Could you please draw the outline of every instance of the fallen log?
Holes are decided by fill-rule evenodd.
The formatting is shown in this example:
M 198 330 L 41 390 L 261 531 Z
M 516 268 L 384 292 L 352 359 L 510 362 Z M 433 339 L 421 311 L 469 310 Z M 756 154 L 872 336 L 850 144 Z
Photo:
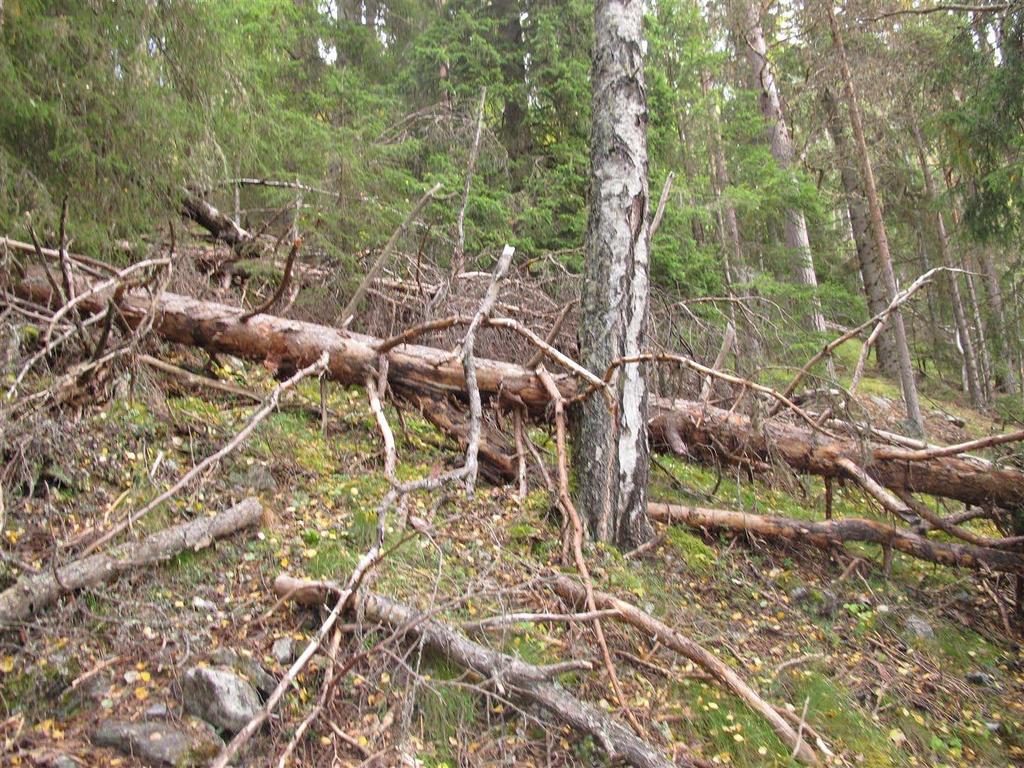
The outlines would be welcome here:
M 668 768 L 672 764 L 661 751 L 597 708 L 577 698 L 559 684 L 550 680 L 550 671 L 491 649 L 467 638 L 442 622 L 428 618 L 421 612 L 378 594 L 359 590 L 350 605 L 350 610 L 370 622 L 379 623 L 411 639 L 419 641 L 451 662 L 468 670 L 483 680 L 492 682 L 499 692 L 540 708 L 581 732 L 591 736 L 601 745 L 612 761 L 620 760 L 639 768 Z M 281 574 L 275 579 L 274 590 L 277 595 L 307 606 L 322 606 L 332 601 L 342 587 L 333 583 L 301 580 Z M 684 757 L 679 764 L 692 766 L 696 763 Z
M 849 476 L 840 459 L 852 460 L 877 482 L 895 492 L 924 493 L 960 501 L 975 506 L 1024 510 L 1024 472 L 960 455 L 936 455 L 863 441 L 825 436 L 804 426 L 773 419 L 755 424 L 750 417 L 690 400 L 655 400 L 650 424 L 652 443 L 661 450 L 683 449 L 691 456 L 714 463 L 738 463 L 758 469 L 780 461 L 797 472 L 830 478 Z M 281 377 L 314 363 L 324 351 L 329 353 L 328 377 L 342 383 L 360 385 L 376 371 L 383 340 L 319 325 L 262 314 L 240 323 L 241 309 L 166 292 L 156 298 L 153 331 L 166 340 L 262 362 Z M 460 359 L 444 350 L 405 342 L 387 350 L 390 384 L 397 392 L 466 396 L 465 378 Z M 524 407 L 532 419 L 549 419 L 551 400 L 536 372 L 499 360 L 479 358 L 474 362 L 480 396 L 503 407 Z M 30 267 L 24 279 L 14 287 L 18 295 L 46 305 L 55 298 L 42 270 Z M 117 306 L 130 325 L 142 322 L 154 301 L 149 297 L 125 292 Z M 79 309 L 91 313 L 105 311 L 113 293 L 103 291 L 88 296 L 79 291 Z M 555 377 L 558 391 L 570 402 L 578 391 L 575 379 L 566 375 Z
M 236 249 L 242 248 L 251 244 L 255 239 L 253 235 L 224 213 L 205 200 L 191 193 L 186 193 L 182 199 L 182 213 L 210 232 L 213 236 Z
M 651 422 L 651 434 L 656 447 L 670 451 L 674 445 L 685 445 L 692 456 L 723 463 L 783 462 L 797 472 L 825 477 L 850 477 L 841 460 L 848 459 L 861 467 L 868 476 L 881 485 L 896 492 L 922 493 L 953 499 L 974 506 L 988 507 L 995 506 L 1015 511 L 1024 511 L 1024 473 L 1012 468 L 995 466 L 986 461 L 967 456 L 929 453 L 864 441 L 829 438 L 799 425 L 775 419 L 755 425 L 747 415 L 675 399 L 668 408 L 663 402 Z
M 593 591 L 593 597 L 597 608 L 614 610 L 613 618 L 633 626 L 672 650 L 693 662 L 742 700 L 753 710 L 766 719 L 779 737 L 804 764 L 818 765 L 817 756 L 801 735 L 786 722 L 773 706 L 769 704 L 740 677 L 736 672 L 704 647 L 633 605 L 608 593 Z M 584 604 L 587 597 L 585 587 L 577 581 L 565 576 L 556 576 L 553 582 L 553 590 L 564 599 L 574 604 Z
M 1024 556 L 1009 551 L 967 544 L 938 542 L 876 521 L 854 518 L 809 521 L 773 516 L 764 516 L 727 510 L 658 503 L 650 503 L 647 509 L 652 520 L 698 528 L 749 532 L 768 538 L 810 543 L 826 549 L 852 541 L 868 542 L 905 553 L 919 559 L 947 566 L 1020 574 L 1024 574 Z
M 0 594 L 0 626 L 9 626 L 26 619 L 55 602 L 62 596 L 77 590 L 108 582 L 126 571 L 164 561 L 187 549 L 198 550 L 209 546 L 214 540 L 259 523 L 263 515 L 262 506 L 256 498 L 250 497 L 211 518 L 203 517 L 159 531 L 138 542 L 129 542 L 104 553 L 99 553 L 67 564 L 56 569 L 21 578 L 16 583 Z

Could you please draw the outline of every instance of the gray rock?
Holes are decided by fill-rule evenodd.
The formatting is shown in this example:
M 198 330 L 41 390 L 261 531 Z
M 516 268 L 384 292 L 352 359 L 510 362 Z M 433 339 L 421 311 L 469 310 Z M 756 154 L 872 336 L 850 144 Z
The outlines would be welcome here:
M 996 683 L 995 678 L 989 673 L 978 671 L 974 671 L 968 673 L 965 677 L 966 681 L 973 685 L 981 687 L 995 687 Z
M 295 658 L 294 645 L 294 640 L 290 637 L 282 637 L 275 641 L 272 646 L 271 653 L 273 657 L 279 664 L 284 665 L 289 663 Z
M 828 590 L 818 590 L 803 586 L 798 586 L 789 591 L 789 598 L 794 605 L 805 607 L 808 611 L 813 610 L 819 617 L 828 618 L 834 615 L 839 605 L 839 601 L 835 594 Z
M 278 680 L 272 675 L 258 662 L 254 659 L 229 649 L 222 648 L 214 652 L 211 658 L 214 663 L 230 668 L 239 673 L 252 683 L 263 696 L 268 696 L 276 688 Z
M 869 400 L 877 407 L 883 409 L 887 409 L 891 407 L 892 401 L 885 397 L 877 395 L 869 395 Z
M 168 717 L 169 711 L 167 704 L 161 702 L 159 703 L 155 703 L 146 708 L 144 715 L 146 719 L 162 719 Z
M 81 768 L 81 764 L 76 760 L 67 755 L 61 754 L 52 758 L 47 765 L 50 768 Z
M 827 618 L 834 616 L 839 607 L 840 602 L 837 596 L 832 592 L 828 590 L 821 590 L 820 597 L 820 601 L 817 607 L 817 613 L 820 617 Z
M 102 722 L 92 736 L 92 742 L 98 746 L 115 748 L 125 754 L 137 757 L 146 765 L 183 767 L 204 765 L 224 745 L 216 735 L 201 727 L 194 728 L 194 733 L 177 729 L 161 723 L 142 722 L 138 723 L 115 720 Z
M 931 641 L 935 639 L 934 629 L 928 621 L 919 615 L 911 614 L 905 618 L 905 627 L 907 631 L 914 639 Z
M 277 490 L 278 485 L 267 465 L 255 463 L 244 468 L 240 467 L 229 475 L 229 479 L 237 485 L 243 488 L 257 492 L 272 492 Z
M 221 730 L 234 734 L 243 728 L 260 710 L 261 704 L 258 694 L 251 684 L 229 670 L 205 667 L 193 667 L 184 674 L 181 684 L 182 694 L 186 710 Z

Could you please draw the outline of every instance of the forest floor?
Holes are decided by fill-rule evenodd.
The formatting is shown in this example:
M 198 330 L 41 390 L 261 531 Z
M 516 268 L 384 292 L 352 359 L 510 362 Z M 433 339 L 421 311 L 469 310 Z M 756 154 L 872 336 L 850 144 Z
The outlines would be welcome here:
M 862 569 L 813 549 L 672 528 L 658 547 L 632 560 L 605 546 L 588 545 L 586 556 L 597 586 L 632 601 L 713 650 L 770 701 L 801 717 L 828 749 L 833 766 L 1024 765 L 1024 664 L 989 590 L 1009 594 L 1007 585 L 897 555 L 887 577 L 877 548 L 850 546 L 847 553 L 866 559 Z M 12 765 L 48 764 L 60 753 L 88 765 L 136 765 L 134 758 L 93 746 L 90 737 L 102 720 L 184 719 L 177 682 L 185 668 L 215 661 L 224 648 L 256 661 L 275 677 L 285 670 L 270 652 L 274 642 L 290 636 L 300 647 L 321 625 L 316 613 L 277 602 L 270 586 L 278 573 L 344 580 L 374 537 L 377 503 L 386 488 L 381 447 L 363 390 L 329 385 L 326 430 L 321 430 L 318 384 L 307 380 L 198 489 L 161 507 L 139 525 L 142 532 L 220 510 L 254 493 L 268 512 L 266 525 L 70 598 L 0 640 L 0 761 Z M 62 540 L 137 508 L 231 438 L 252 412 L 252 404 L 169 380 L 141 366 L 116 401 L 83 411 L 81 418 L 39 423 L 41 438 L 26 461 L 37 481 L 33 497 L 6 521 L 4 550 L 41 569 L 51 563 L 53 537 Z M 458 670 L 427 654 L 396 646 L 373 651 L 338 683 L 329 708 L 296 753 L 300 765 L 396 765 L 400 751 L 425 765 L 602 765 L 600 745 L 487 695 Z M 459 490 L 409 497 L 420 533 L 389 532 L 390 551 L 369 581 L 373 589 L 436 614 L 453 625 L 508 611 L 565 610 L 543 582 L 560 564 L 559 525 L 553 498 L 540 489 L 517 501 L 515 489 L 480 485 L 473 500 Z M 686 746 L 714 763 L 742 766 L 789 766 L 789 752 L 764 721 L 694 667 L 631 629 L 603 622 L 629 705 L 657 744 Z M 820 520 L 824 502 L 820 481 L 780 476 L 770 486 L 662 456 L 653 470 L 651 498 Z M 538 664 L 599 657 L 589 624 L 523 624 L 485 633 L 484 642 Z M 462 462 L 460 451 L 418 415 L 386 408 L 398 441 L 400 479 L 426 476 Z M 251 765 L 271 762 L 317 697 L 325 664 L 315 659 L 286 698 L 276 721 L 250 744 Z M 609 711 L 618 710 L 599 661 L 594 672 L 567 674 L 561 682 Z M 219 376 L 261 393 L 274 386 L 266 371 L 229 360 Z M 857 489 L 837 487 L 835 515 L 880 516 Z M 988 428 L 983 415 L 944 401 L 974 435 Z M 345 637 L 342 654 L 377 648 L 372 633 Z M 869 378 L 864 390 L 891 397 L 891 384 Z M 14 580 L 14 566 L 0 563 L 0 586 Z M 549 434 L 538 428 L 532 436 L 554 456 Z M 177 359 L 182 366 L 201 367 L 199 356 Z M 934 431 L 954 429 L 937 416 Z

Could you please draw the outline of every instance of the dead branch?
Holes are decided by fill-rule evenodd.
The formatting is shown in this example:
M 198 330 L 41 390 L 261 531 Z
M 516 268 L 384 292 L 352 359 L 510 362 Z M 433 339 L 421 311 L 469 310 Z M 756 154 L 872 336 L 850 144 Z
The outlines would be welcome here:
M 433 296 L 428 304 L 427 315 L 431 315 L 447 296 L 451 285 L 459 274 L 463 271 L 465 264 L 465 215 L 476 163 L 478 158 L 481 137 L 484 121 L 484 113 L 487 91 L 486 86 L 481 88 L 476 125 L 475 135 L 469 154 L 460 208 L 456 218 L 456 240 L 453 250 L 451 265 L 451 275 L 448 281 L 443 281 L 439 289 Z
M 893 446 L 882 446 L 868 439 L 829 438 L 778 419 L 755 422 L 748 416 L 684 400 L 652 399 L 651 438 L 656 446 L 670 447 L 670 436 L 678 436 L 695 458 L 758 466 L 781 460 L 798 472 L 832 478 L 844 472 L 835 459 L 846 455 L 859 463 L 871 477 L 889 489 L 942 496 L 975 506 L 1014 509 L 1024 506 L 1024 472 L 963 456 L 946 456 L 910 461 Z M 117 306 L 129 325 L 141 323 L 151 309 L 155 332 L 167 340 L 263 362 L 272 369 L 289 372 L 312 363 L 325 351 L 330 354 L 327 376 L 338 382 L 362 385 L 367 374 L 377 369 L 381 339 L 313 324 L 261 315 L 244 324 L 238 323 L 239 309 L 162 292 L 152 301 L 126 291 Z M 439 396 L 466 395 L 464 369 L 448 351 L 404 343 L 387 352 L 393 382 L 404 390 Z M 503 361 L 478 357 L 474 363 L 481 396 L 503 408 L 525 408 L 531 419 L 550 420 L 551 397 L 535 373 Z M 29 269 L 24 280 L 12 286 L 19 297 L 48 305 L 53 291 L 39 269 Z M 605 382 L 587 371 L 587 385 L 579 387 L 569 376 L 554 376 L 557 387 L 567 402 L 579 397 L 581 391 Z M 82 310 L 95 313 L 106 309 L 110 296 L 94 294 L 81 302 Z M 705 376 L 711 368 L 691 366 Z M 489 322 L 503 326 L 501 317 Z
M 428 648 L 486 681 L 491 681 L 500 695 L 508 695 L 537 706 L 583 733 L 593 736 L 611 758 L 639 768 L 667 768 L 672 765 L 656 747 L 632 733 L 629 729 L 594 707 L 578 699 L 559 685 L 549 681 L 550 673 L 542 669 L 469 640 L 446 624 L 433 619 L 424 620 L 418 611 L 378 594 L 362 592 L 352 602 L 352 609 L 369 621 L 379 623 L 394 631 L 421 642 Z M 280 574 L 274 582 L 274 592 L 306 606 L 322 606 L 345 590 L 330 582 L 305 581 Z M 684 757 L 684 765 L 694 765 Z
M 873 326 L 877 329 L 881 328 L 893 312 L 906 302 L 919 290 L 930 282 L 935 274 L 947 268 L 939 267 L 930 270 L 921 275 L 905 290 L 898 294 L 886 308 L 858 326 L 846 332 L 826 345 L 817 353 L 808 360 L 783 391 L 782 394 L 787 397 L 791 397 L 799 384 L 816 363 L 833 352 L 841 345 L 858 336 L 866 329 Z M 774 414 L 778 411 L 781 405 L 775 405 L 770 413 Z M 868 349 L 870 345 L 865 342 L 864 349 Z
M 171 527 L 150 535 L 141 541 L 126 543 L 106 553 L 101 553 L 71 562 L 53 571 L 47 570 L 32 576 L 24 577 L 0 594 L 0 626 L 8 626 L 26 619 L 55 602 L 62 596 L 83 588 L 95 586 L 112 580 L 124 572 L 164 561 L 185 550 L 198 550 L 206 547 L 215 540 L 259 523 L 263 515 L 262 506 L 256 498 L 248 498 L 212 518 L 203 517 Z
M 613 618 L 633 626 L 694 663 L 707 672 L 769 722 L 782 741 L 795 750 L 795 755 L 803 762 L 810 765 L 818 764 L 817 757 L 808 745 L 800 743 L 800 737 L 778 714 L 773 707 L 758 694 L 733 670 L 708 650 L 637 607 L 608 593 L 593 591 L 590 598 L 580 585 L 566 576 L 560 575 L 554 578 L 553 589 L 564 599 L 573 604 L 594 602 L 599 608 L 616 611 Z
M 558 497 L 563 513 L 572 522 L 572 547 L 575 564 L 581 578 L 588 612 L 595 613 L 598 609 L 594 597 L 593 581 L 583 555 L 582 546 L 584 531 L 582 522 L 570 495 L 566 440 L 564 401 L 549 373 L 541 365 L 537 372 L 555 405 L 558 483 Z M 594 634 L 598 642 L 614 693 L 628 720 L 638 734 L 642 730 L 623 693 L 614 663 L 611 657 L 599 618 L 595 617 L 593 621 Z
M 400 225 L 393 233 L 370 268 L 342 311 L 340 326 L 346 329 L 351 322 L 358 307 L 370 286 L 375 282 L 395 247 L 400 237 L 424 207 L 443 186 L 440 182 L 429 189 L 419 200 Z
M 258 314 L 262 314 L 267 312 L 274 307 L 285 293 L 290 283 L 293 265 L 298 251 L 302 241 L 302 237 L 296 237 L 294 241 L 287 257 L 282 278 L 275 292 L 267 301 L 255 308 L 243 314 L 239 318 L 239 322 L 245 323 L 254 316 Z
M 322 373 L 326 369 L 328 357 L 326 351 L 315 363 L 295 373 L 291 378 L 277 386 L 260 409 L 253 414 L 243 428 L 219 450 L 204 459 L 187 472 L 168 489 L 138 510 L 129 515 L 85 548 L 83 554 L 92 552 L 136 523 L 150 512 L 171 498 L 207 469 L 220 461 L 243 443 L 255 429 L 277 406 L 283 394 L 294 387 L 303 379 L 310 375 Z
M 142 354 L 135 357 L 139 362 L 167 374 L 180 378 L 195 386 L 217 390 L 235 396 L 262 403 L 263 398 L 255 392 L 233 384 L 204 376 L 198 375 L 190 371 L 147 354 Z

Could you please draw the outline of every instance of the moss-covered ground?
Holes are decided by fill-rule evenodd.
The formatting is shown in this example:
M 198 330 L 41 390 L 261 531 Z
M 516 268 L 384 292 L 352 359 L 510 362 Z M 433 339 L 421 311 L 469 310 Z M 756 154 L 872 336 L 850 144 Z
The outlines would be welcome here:
M 588 545 L 586 555 L 598 586 L 626 598 L 709 647 L 795 720 L 829 764 L 857 766 L 1004 766 L 1024 763 L 1024 667 L 988 590 L 1008 593 L 1003 585 L 899 556 L 887 578 L 872 547 L 851 547 L 845 559 L 808 549 L 673 527 L 658 547 L 640 558 L 627 558 L 609 547 Z M 138 534 L 219 509 L 255 493 L 268 511 L 264 526 L 68 599 L 18 631 L 0 636 L 0 725 L 6 763 L 28 765 L 59 749 L 89 764 L 131 765 L 131 758 L 95 749 L 88 738 L 101 717 L 138 718 L 156 701 L 180 711 L 174 682 L 184 669 L 225 647 L 251 656 L 276 675 L 284 670 L 270 655 L 272 642 L 287 635 L 304 644 L 320 625 L 315 613 L 276 603 L 270 585 L 277 574 L 344 580 L 375 535 L 377 505 L 386 489 L 380 444 L 362 390 L 329 386 L 327 425 L 320 421 L 318 386 L 308 381 L 203 483 L 156 511 L 140 524 Z M 600 745 L 516 707 L 444 660 L 364 626 L 340 645 L 347 659 L 365 650 L 336 688 L 328 716 L 314 726 L 296 754 L 300 765 L 359 765 L 375 754 L 379 765 L 397 765 L 400 752 L 424 765 L 601 765 Z M 4 531 L 6 548 L 36 567 L 45 568 L 54 555 L 48 543 L 102 527 L 155 496 L 194 462 L 231 439 L 253 407 L 202 391 L 183 392 L 140 384 L 130 398 L 88 411 L 49 460 L 51 478 L 35 499 L 19 499 Z M 368 585 L 456 624 L 507 611 L 564 610 L 544 585 L 545 575 L 560 567 L 559 514 L 539 480 L 524 501 L 509 487 L 479 486 L 472 500 L 459 488 L 408 497 L 403 513 L 419 520 L 417 531 L 388 529 L 389 552 Z M 685 746 L 717 765 L 787 766 L 795 763 L 766 723 L 694 667 L 636 632 L 604 622 L 631 708 L 667 753 Z M 818 480 L 780 476 L 772 485 L 661 455 L 652 475 L 651 498 L 811 519 L 823 514 L 823 488 Z M 588 626 L 522 623 L 474 637 L 533 663 L 599 658 Z M 461 462 L 458 450 L 415 412 L 398 413 L 389 405 L 403 479 L 433 475 Z M 325 662 L 317 658 L 285 700 L 280 719 L 254 743 L 254 755 L 279 751 L 319 693 Z M 566 674 L 561 683 L 613 713 L 618 710 L 599 664 L 594 672 Z M 877 516 L 859 493 L 848 487 L 836 489 L 835 516 Z M 273 384 L 263 371 L 237 366 L 219 372 L 237 383 L 265 393 Z M 965 419 L 967 432 L 988 428 L 981 415 L 943 401 L 943 408 Z M 891 383 L 868 377 L 861 390 L 894 399 Z M 16 575 L 10 564 L 0 566 L 3 586 Z M 868 567 L 848 568 L 852 556 L 865 558 Z

